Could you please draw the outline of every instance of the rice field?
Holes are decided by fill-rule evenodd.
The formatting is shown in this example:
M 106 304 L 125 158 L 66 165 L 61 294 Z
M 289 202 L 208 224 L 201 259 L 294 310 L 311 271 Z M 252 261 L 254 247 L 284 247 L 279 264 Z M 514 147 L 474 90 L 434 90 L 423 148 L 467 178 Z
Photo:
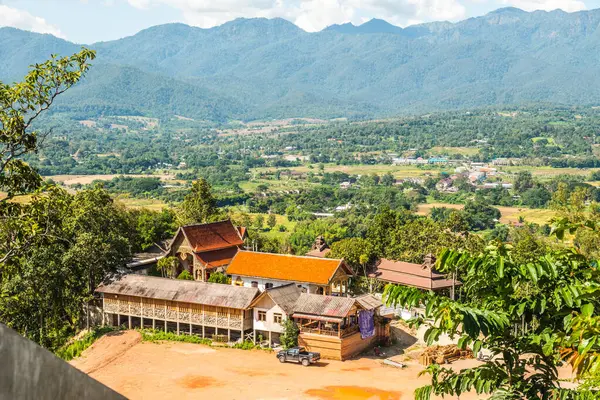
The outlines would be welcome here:
M 501 214 L 500 222 L 506 224 L 518 222 L 519 217 L 523 217 L 526 222 L 534 223 L 542 225 L 550 222 L 551 219 L 556 216 L 556 211 L 545 209 L 531 209 L 524 207 L 507 207 L 497 206 Z M 464 208 L 464 205 L 460 204 L 439 203 L 419 204 L 417 214 L 422 215 L 429 215 L 432 209 L 435 208 L 445 207 L 459 210 Z

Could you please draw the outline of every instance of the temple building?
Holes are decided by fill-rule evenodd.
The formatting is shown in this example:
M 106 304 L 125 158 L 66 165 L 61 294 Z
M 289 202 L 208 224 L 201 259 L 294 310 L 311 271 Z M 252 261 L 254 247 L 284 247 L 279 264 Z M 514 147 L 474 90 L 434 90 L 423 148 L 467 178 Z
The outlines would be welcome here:
M 327 255 L 330 251 L 330 249 L 323 236 L 318 236 L 315 241 L 315 242 L 312 246 L 310 251 L 305 255 L 309 256 L 323 258 L 327 256 Z
M 240 249 L 244 249 L 244 243 L 247 236 L 245 227 L 235 227 L 230 220 L 216 222 L 183 226 L 178 229 L 172 241 L 167 255 L 177 257 L 179 261 L 179 266 L 175 274 L 177 275 L 186 269 L 198 281 L 207 281 L 211 273 L 224 270 Z

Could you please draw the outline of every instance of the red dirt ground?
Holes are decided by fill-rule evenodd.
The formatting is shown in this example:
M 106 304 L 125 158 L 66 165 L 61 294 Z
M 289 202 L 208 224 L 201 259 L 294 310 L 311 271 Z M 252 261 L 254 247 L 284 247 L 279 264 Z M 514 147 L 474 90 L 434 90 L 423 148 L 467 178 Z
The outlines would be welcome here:
M 402 370 L 382 365 L 380 359 L 363 358 L 342 362 L 325 360 L 319 364 L 307 367 L 292 363 L 280 364 L 273 353 L 257 350 L 250 351 L 222 348 L 215 349 L 207 346 L 176 342 L 154 343 L 140 342 L 140 335 L 134 331 L 125 331 L 103 337 L 85 352 L 81 358 L 73 360 L 72 364 L 96 379 L 131 399 L 247 399 L 379 400 L 412 400 L 414 389 L 430 382 L 428 377 L 417 377 L 423 366 L 413 364 Z M 470 366 L 474 360 L 464 360 L 454 364 L 457 368 Z M 461 396 L 461 400 L 474 400 L 476 396 Z

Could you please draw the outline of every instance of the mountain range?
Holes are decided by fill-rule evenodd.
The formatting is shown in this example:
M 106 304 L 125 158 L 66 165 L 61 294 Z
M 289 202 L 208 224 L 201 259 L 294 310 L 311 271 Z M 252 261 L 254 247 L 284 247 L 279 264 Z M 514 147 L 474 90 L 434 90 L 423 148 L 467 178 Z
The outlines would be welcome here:
M 454 23 L 436 22 L 401 28 L 377 18 L 357 27 L 351 24 L 333 25 L 319 32 L 309 33 L 282 19 L 238 19 L 210 29 L 203 29 L 182 24 L 158 25 L 122 39 L 88 45 L 98 53 L 93 67 L 81 83 L 61 97 L 53 111 L 80 119 L 103 115 L 142 115 L 163 118 L 178 115 L 190 118 L 217 121 L 297 117 L 335 118 L 340 117 L 363 118 L 440 110 L 534 103 L 593 105 L 600 103 L 600 9 L 573 13 L 536 11 L 530 13 L 514 8 L 503 8 L 482 16 Z M 18 80 L 26 73 L 28 65 L 45 60 L 51 54 L 67 55 L 78 51 L 81 46 L 46 34 L 39 34 L 11 28 L 0 28 L 0 80 L 7 82 Z

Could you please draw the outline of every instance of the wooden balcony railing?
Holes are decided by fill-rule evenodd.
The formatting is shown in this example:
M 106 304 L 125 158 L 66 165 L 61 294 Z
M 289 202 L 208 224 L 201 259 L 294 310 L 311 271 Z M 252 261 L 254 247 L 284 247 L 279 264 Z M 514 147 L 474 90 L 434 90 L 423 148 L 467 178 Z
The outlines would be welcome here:
M 351 335 L 359 331 L 359 325 L 352 325 L 340 331 L 335 329 L 319 327 L 312 328 L 304 326 L 299 328 L 301 333 L 308 333 L 320 335 L 331 336 L 343 338 Z

